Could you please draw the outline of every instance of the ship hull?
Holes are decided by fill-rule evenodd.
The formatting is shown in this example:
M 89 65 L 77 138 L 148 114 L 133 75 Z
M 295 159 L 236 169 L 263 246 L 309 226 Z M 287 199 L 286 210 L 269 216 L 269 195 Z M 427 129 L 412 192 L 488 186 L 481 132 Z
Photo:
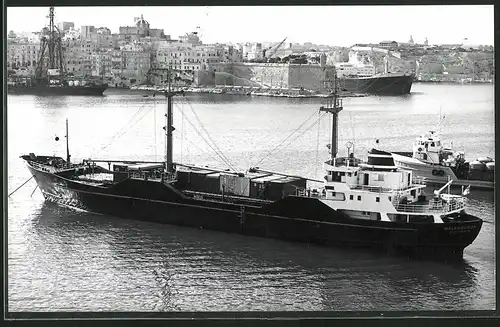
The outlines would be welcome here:
M 13 94 L 25 95 L 56 96 L 102 96 L 104 92 L 107 88 L 107 85 L 91 86 L 76 86 L 54 87 L 50 87 L 45 85 L 27 86 L 13 86 L 9 85 L 7 88 L 8 93 Z
M 366 94 L 387 95 L 404 95 L 410 93 L 413 82 L 413 75 L 380 75 L 382 76 L 362 77 L 343 77 L 339 78 L 339 85 L 341 89 L 349 91 L 349 92 Z
M 340 211 L 332 209 L 317 199 L 290 196 L 270 204 L 259 206 L 210 201 L 199 199 L 184 198 L 170 187 L 160 182 L 142 180 L 128 179 L 108 187 L 87 185 L 33 167 L 27 165 L 47 201 L 96 213 L 130 219 L 189 227 L 206 229 L 230 233 L 331 246 L 359 247 L 406 255 L 414 258 L 448 260 L 461 260 L 464 248 L 473 242 L 480 230 L 483 221 L 463 213 L 460 222 L 439 224 L 405 223 L 374 221 L 350 218 Z

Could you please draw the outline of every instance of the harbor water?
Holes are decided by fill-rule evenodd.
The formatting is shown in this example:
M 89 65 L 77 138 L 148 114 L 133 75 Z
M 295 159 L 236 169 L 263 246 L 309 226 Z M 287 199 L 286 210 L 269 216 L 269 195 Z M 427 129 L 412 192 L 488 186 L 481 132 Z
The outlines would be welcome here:
M 79 211 L 46 203 L 32 179 L 8 198 L 8 311 L 293 311 L 495 310 L 495 217 L 493 192 L 474 190 L 469 196 L 467 211 L 485 220 L 482 229 L 474 244 L 465 249 L 463 263 L 455 264 L 416 261 L 347 249 L 330 248 L 128 220 Z M 177 96 L 174 100 L 174 162 L 223 168 L 234 167 L 243 171 L 253 166 L 322 180 L 322 162 L 328 157 L 331 117 L 318 111 L 322 99 L 293 99 L 211 94 Z M 45 97 L 8 95 L 8 194 L 31 177 L 19 155 L 31 153 L 66 157 L 65 120 L 69 118 L 69 149 L 74 162 L 85 158 L 114 160 L 127 159 L 150 161 L 163 161 L 166 99 L 159 94 L 109 89 L 100 97 Z M 429 130 L 439 130 L 445 142 L 452 142 L 455 149 L 464 150 L 467 160 L 494 155 L 494 85 L 477 85 L 413 84 L 411 95 L 396 97 L 373 96 L 343 99 L 344 109 L 339 115 L 339 154 L 346 154 L 346 141 L 354 142 L 354 152 L 362 156 L 374 145 L 383 150 L 410 151 L 415 137 Z

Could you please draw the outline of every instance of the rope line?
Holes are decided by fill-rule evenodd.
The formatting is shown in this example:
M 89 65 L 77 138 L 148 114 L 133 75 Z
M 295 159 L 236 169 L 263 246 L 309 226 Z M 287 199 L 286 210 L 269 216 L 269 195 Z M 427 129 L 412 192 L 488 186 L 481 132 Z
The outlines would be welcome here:
M 139 115 L 142 110 L 144 110 L 146 103 L 145 103 L 136 111 L 125 125 L 112 136 L 108 144 L 103 146 L 101 149 L 96 152 L 96 148 L 95 146 L 91 153 L 94 154 L 98 154 L 110 145 L 115 141 L 122 135 L 123 131 L 128 129 L 133 120 Z
M 317 125 L 325 115 L 329 113 L 326 112 L 322 112 L 320 115 L 320 117 L 305 129 L 302 133 L 298 135 L 293 139 L 288 142 L 290 143 L 294 141 L 303 135 L 310 130 L 315 127 L 316 123 Z
M 191 104 L 186 100 L 186 101 L 190 107 L 195 117 L 199 123 L 201 127 L 206 134 L 208 138 L 213 144 L 215 148 L 219 151 L 219 155 L 222 157 L 229 167 L 235 171 L 237 171 L 237 169 L 236 169 L 222 152 L 217 145 L 213 140 L 208 132 L 202 123 Z
M 181 159 L 181 163 L 183 163 L 183 142 L 186 136 L 185 137 L 184 120 L 185 120 L 184 113 L 184 106 L 182 102 L 181 105 L 181 117 L 182 115 L 181 122 Z
M 9 197 L 22 187 L 32 179 L 36 176 L 33 175 L 21 185 L 8 195 L 8 197 Z
M 270 155 L 275 151 L 281 146 L 301 128 L 316 114 L 317 110 L 318 109 L 314 109 L 314 111 L 311 116 L 310 116 L 298 127 L 294 130 L 293 130 L 291 134 L 286 137 L 285 139 L 272 149 L 262 158 L 254 165 L 257 166 L 261 163 Z
M 212 146 L 194 125 L 191 121 L 185 114 L 183 111 L 180 111 L 182 116 L 185 118 L 188 123 L 192 126 L 195 131 L 208 146 L 220 157 L 223 163 L 224 164 L 228 166 L 232 169 L 236 171 L 236 169 L 234 169 L 224 156 L 223 156 Z M 179 110 L 179 105 L 178 107 L 177 102 L 175 105 L 178 110 Z
M 185 100 L 186 102 L 189 106 L 199 124 L 202 129 L 206 134 L 209 140 L 213 143 L 213 148 L 211 145 L 211 148 L 225 161 L 228 166 L 228 167 L 237 172 L 238 171 L 231 163 L 228 159 L 222 152 L 215 142 L 213 140 L 199 118 L 190 102 L 186 99 Z M 208 142 L 206 143 L 210 145 Z
M 156 99 L 153 103 L 153 109 L 154 113 L 153 114 L 154 118 L 153 119 L 154 127 L 153 132 L 154 130 L 154 149 L 155 161 L 157 161 L 157 137 L 156 126 L 157 128 L 156 121 Z
M 98 151 L 97 153 L 99 153 L 106 149 L 107 148 L 115 141 L 125 134 L 134 126 L 146 116 L 151 110 L 151 108 L 148 108 L 139 119 L 138 119 L 133 123 L 126 129 L 125 129 L 109 143 Z
M 190 140 L 186 137 L 185 138 L 186 142 L 187 142 L 192 145 L 199 150 L 208 156 L 212 159 L 220 163 L 222 162 L 217 158 L 213 156 L 213 155 L 199 147 L 196 143 Z
M 319 145 L 320 131 L 320 127 L 321 123 L 320 120 L 320 116 L 321 112 L 319 110 L 318 112 L 318 128 L 317 132 L 316 149 L 316 157 L 315 162 L 318 163 L 319 157 Z M 318 177 L 317 176 L 317 172 L 318 166 L 319 165 L 315 164 L 314 178 Z

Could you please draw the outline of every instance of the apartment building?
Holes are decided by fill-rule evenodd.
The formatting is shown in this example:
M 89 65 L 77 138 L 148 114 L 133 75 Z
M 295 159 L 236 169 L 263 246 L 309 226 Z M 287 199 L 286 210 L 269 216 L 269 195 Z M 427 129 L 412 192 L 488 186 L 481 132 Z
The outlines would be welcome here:
M 40 43 L 31 42 L 26 38 L 9 38 L 7 41 L 7 64 L 8 68 L 13 69 L 25 68 L 29 73 L 34 73 L 39 59 Z
M 181 42 L 161 44 L 155 54 L 152 68 L 155 77 L 154 79 L 155 83 L 162 84 L 167 83 L 167 69 L 172 69 L 174 72 L 174 77 L 181 78 L 185 80 L 193 80 L 194 76 L 194 72 L 201 70 L 206 70 L 210 69 L 211 65 L 218 63 L 224 60 L 224 54 L 229 55 L 230 51 L 221 45 L 196 45 L 191 43 Z M 231 55 L 234 53 L 231 48 Z
M 113 76 L 112 71 L 112 58 L 113 58 L 112 54 L 113 50 L 109 50 L 105 51 L 101 51 L 96 53 L 91 54 L 91 75 L 95 77 L 99 77 L 103 78 L 107 80 L 111 80 Z
M 120 77 L 125 78 L 129 84 L 140 84 L 146 82 L 151 65 L 151 56 L 149 52 L 139 51 L 121 51 L 122 61 L 122 72 Z

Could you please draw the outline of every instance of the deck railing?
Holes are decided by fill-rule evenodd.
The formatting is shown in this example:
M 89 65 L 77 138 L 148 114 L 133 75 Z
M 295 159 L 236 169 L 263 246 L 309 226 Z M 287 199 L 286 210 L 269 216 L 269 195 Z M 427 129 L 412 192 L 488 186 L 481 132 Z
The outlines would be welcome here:
M 427 181 L 423 178 L 414 178 L 411 184 L 403 187 L 400 187 L 396 185 L 386 186 L 374 186 L 354 184 L 347 184 L 351 189 L 362 190 L 373 192 L 382 193 L 390 193 L 404 191 L 412 188 L 416 186 L 425 186 Z
M 404 204 L 399 204 L 395 205 L 396 210 L 400 212 L 417 213 L 427 213 L 425 212 L 434 213 L 446 213 L 451 212 L 465 208 L 465 198 L 455 198 L 448 201 L 440 200 L 430 200 L 429 203 L 420 205 Z
M 176 174 L 174 173 L 165 173 L 151 174 L 150 172 L 146 171 L 129 171 L 129 177 L 135 179 L 148 180 L 152 181 L 165 182 L 167 183 L 176 180 Z
M 55 172 L 63 170 L 75 168 L 80 167 L 84 167 L 80 164 L 77 164 L 67 163 L 59 165 L 42 164 L 34 161 L 30 161 L 29 164 L 34 168 L 46 171 Z
M 58 163 L 50 163 L 50 159 L 48 163 L 40 163 L 36 161 L 30 160 L 29 161 L 30 165 L 34 167 L 39 169 L 44 168 L 49 168 L 57 170 L 61 170 L 75 168 L 87 167 L 89 166 L 89 162 L 85 160 L 83 162 L 79 163 L 66 162 L 62 164 Z M 96 166 L 91 164 L 90 167 L 94 166 Z
M 296 189 L 296 196 L 305 197 L 311 197 L 321 199 L 326 199 L 326 195 L 324 195 L 321 191 L 317 191 L 315 192 L 311 190 L 303 189 Z

